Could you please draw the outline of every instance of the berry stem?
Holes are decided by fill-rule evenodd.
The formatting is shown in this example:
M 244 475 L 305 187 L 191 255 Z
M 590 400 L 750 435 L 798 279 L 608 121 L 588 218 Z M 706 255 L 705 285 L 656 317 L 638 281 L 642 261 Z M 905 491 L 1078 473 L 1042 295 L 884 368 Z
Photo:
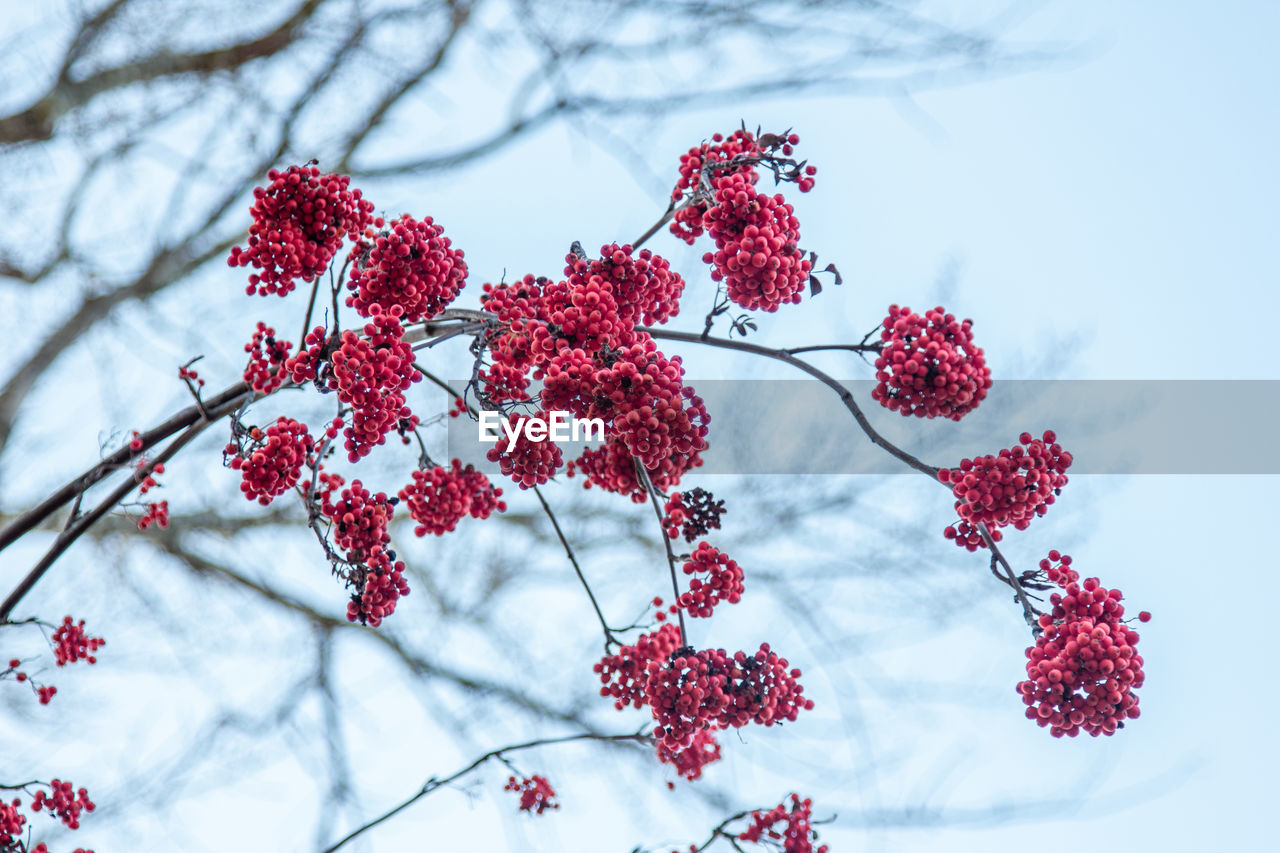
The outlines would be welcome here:
M 297 351 L 301 352 L 305 349 L 306 343 L 306 337 L 311 329 L 311 322 L 318 293 L 320 281 L 320 277 L 316 276 L 312 284 L 312 288 L 304 321 L 298 344 Z
M 38 505 L 20 515 L 0 532 L 0 552 L 38 525 L 63 506 L 149 448 L 205 419 L 200 407 L 194 405 L 182 410 L 166 421 L 138 436 L 142 446 L 135 451 L 126 446 L 109 455 L 96 465 L 60 488 Z M 238 382 L 206 401 L 204 406 L 210 417 L 221 417 L 243 402 L 253 399 L 254 394 L 246 383 Z M 1 619 L 8 614 L 0 614 Z
M 1029 600 L 1025 591 L 1016 574 L 1003 554 L 997 546 L 984 522 L 980 522 L 977 529 L 991 552 L 993 565 L 997 563 L 1003 568 L 1005 575 L 1002 579 L 1014 590 L 1015 596 L 1022 607 L 1024 619 L 1032 630 L 1037 636 L 1041 631 L 1037 620 L 1038 612 Z
M 609 627 L 598 602 L 555 515 L 551 509 L 539 487 L 534 486 L 533 491 L 538 498 L 545 513 L 550 521 L 583 587 L 586 592 L 600 624 L 605 637 L 605 648 L 606 654 L 612 645 L 621 645 Z
M 247 397 L 236 395 L 202 415 L 197 407 L 191 407 L 196 416 L 193 423 L 158 455 L 137 472 L 139 476 L 126 479 L 99 504 L 63 530 L 45 555 L 0 604 L 0 622 L 6 621 L 16 606 L 43 576 L 62 554 L 95 523 L 112 509 L 140 485 L 139 479 L 151 473 L 157 466 L 167 462 L 209 426 L 237 409 Z M 246 386 L 242 394 L 253 395 Z
M 774 349 L 749 343 L 691 333 L 641 326 L 637 331 L 643 331 L 655 338 L 698 344 L 750 353 L 778 360 L 791 365 L 814 377 L 836 392 L 842 402 L 871 441 L 899 460 L 937 482 L 939 469 L 924 462 L 884 438 L 871 424 L 854 399 L 851 391 L 841 383 L 810 363 L 796 357 L 786 350 Z
M 658 494 L 649 477 L 646 469 L 639 458 L 633 460 L 638 477 L 644 489 L 648 492 L 658 521 L 660 536 L 665 548 L 672 584 L 674 598 L 681 636 L 681 647 L 688 647 L 684 610 L 677 605 L 681 595 L 676 567 L 677 561 L 663 522 L 663 511 L 658 499 Z
M 649 228 L 638 238 L 631 244 L 634 249 L 638 249 L 651 238 L 664 226 L 672 219 L 676 210 L 674 198 L 662 217 Z
M 535 486 L 533 490 L 565 551 L 567 556 L 591 603 L 605 636 L 605 651 L 608 652 L 612 646 L 621 644 L 607 623 L 597 599 L 584 574 L 573 550 L 540 488 Z M 463 397 L 446 382 L 421 365 L 415 362 L 414 367 L 422 376 L 450 394 L 454 398 Z M 467 411 L 474 417 L 477 413 L 473 406 L 467 405 Z
M 348 835 L 326 848 L 322 853 L 333 853 L 367 831 L 388 820 L 426 796 L 454 782 L 475 770 L 488 761 L 494 759 L 505 760 L 505 754 L 544 746 L 589 740 L 620 743 L 633 742 L 645 745 L 653 743 L 651 736 L 642 732 L 622 735 L 607 735 L 588 732 L 560 737 L 534 740 L 502 747 L 491 751 L 479 757 L 463 768 L 444 778 L 432 777 L 426 780 L 418 791 L 391 809 L 351 831 Z

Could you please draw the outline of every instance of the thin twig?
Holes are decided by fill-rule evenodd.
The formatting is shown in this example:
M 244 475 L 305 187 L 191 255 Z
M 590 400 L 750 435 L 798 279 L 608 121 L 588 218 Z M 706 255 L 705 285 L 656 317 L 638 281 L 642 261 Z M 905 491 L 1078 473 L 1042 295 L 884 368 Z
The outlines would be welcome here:
M 306 338 L 311 330 L 311 321 L 318 293 L 320 281 L 320 276 L 317 275 L 313 282 L 307 310 L 304 321 L 302 331 L 299 337 L 298 350 L 299 353 L 304 352 L 306 348 L 305 343 Z
M 543 510 L 550 521 L 582 585 L 588 596 L 599 621 L 605 637 L 605 649 L 607 653 L 613 645 L 621 645 L 609 627 L 598 602 L 556 517 L 546 500 L 539 487 L 535 486 L 533 490 L 540 502 Z
M 211 424 L 235 410 L 241 403 L 240 397 L 234 397 L 219 407 L 210 410 L 207 417 L 202 417 L 190 426 L 158 455 L 136 472 L 141 476 L 127 478 L 99 504 L 60 533 L 49 550 L 0 605 L 0 622 L 7 620 L 13 609 L 44 575 L 64 552 L 97 521 L 117 505 L 131 492 L 140 485 L 140 480 L 150 474 L 156 466 L 167 462 Z
M 688 646 L 686 627 L 683 609 L 679 605 L 680 592 L 676 564 L 677 560 L 663 524 L 663 516 L 662 509 L 658 501 L 658 493 L 640 459 L 633 456 L 633 463 L 640 483 L 649 495 L 657 517 L 660 535 L 666 551 L 668 565 L 675 599 L 673 603 L 676 607 L 681 637 L 681 647 Z
M 488 321 L 459 324 L 442 333 L 424 341 L 416 343 L 412 348 L 415 352 L 433 347 L 456 336 L 477 333 L 488 327 Z
M 589 599 L 605 637 L 605 649 L 607 653 L 613 645 L 622 645 L 610 627 L 577 559 L 573 550 L 540 488 L 535 486 L 533 490 L 538 499 L 545 514 L 550 521 L 557 536 L 569 560 Z M 421 375 L 458 399 L 460 395 L 442 379 L 438 377 L 421 365 L 415 362 L 414 367 Z M 468 404 L 466 408 L 472 415 L 476 415 L 476 410 Z
M 879 353 L 882 349 L 882 344 L 824 344 L 785 349 L 784 352 L 793 355 L 806 352 L 836 350 L 850 351 L 860 353 Z
M 805 361 L 794 356 L 792 351 L 767 348 L 759 345 L 655 328 L 640 328 L 654 337 L 699 344 L 756 354 L 775 359 L 791 365 L 813 376 L 835 391 L 870 440 L 896 458 L 946 487 L 938 477 L 940 469 L 925 463 L 887 440 L 873 428 L 847 388 L 824 372 Z M 1023 610 L 1024 619 L 1034 632 L 1039 632 L 1038 612 L 1029 599 L 1016 573 L 994 542 L 985 524 L 979 524 L 979 531 L 993 556 L 1003 568 L 1006 576 L 1002 578 L 1014 591 L 1017 599 Z
M 784 350 L 770 348 L 750 343 L 650 327 L 639 327 L 637 331 L 643 331 L 655 338 L 698 344 L 756 354 L 787 363 L 811 375 L 836 392 L 842 402 L 871 441 L 899 460 L 936 481 L 940 469 L 929 465 L 887 440 L 872 426 L 854 399 L 851 391 L 822 370 Z
M 363 833 L 375 827 L 408 808 L 422 798 L 454 782 L 475 770 L 491 759 L 504 759 L 505 754 L 545 746 L 586 740 L 647 743 L 651 742 L 651 736 L 639 732 L 625 735 L 602 735 L 586 733 L 553 738 L 545 738 L 507 746 L 486 753 L 459 770 L 444 778 L 430 777 L 417 792 L 386 812 L 362 825 L 326 849 L 322 853 L 333 853 Z
M 675 201 L 676 200 L 672 199 L 662 217 L 656 222 L 631 244 L 634 249 L 638 249 L 651 238 L 665 225 L 672 219 L 676 210 Z
M 1039 634 L 1041 630 L 1038 621 L 1038 611 L 1031 603 L 1016 574 L 1003 554 L 999 549 L 986 526 L 985 522 L 979 522 L 977 528 L 985 543 L 991 552 L 993 560 L 998 562 L 1007 575 L 1003 580 L 1014 590 L 1015 596 L 1022 607 L 1024 619 L 1035 634 Z
M 107 456 L 94 466 L 56 491 L 38 505 L 18 516 L 0 533 L 0 552 L 34 528 L 63 506 L 146 450 L 200 421 L 205 417 L 199 406 L 191 406 L 179 412 L 161 424 L 137 436 L 142 445 L 136 452 L 127 445 Z M 207 411 L 221 411 L 226 404 L 254 399 L 255 394 L 245 382 L 238 382 L 204 403 Z

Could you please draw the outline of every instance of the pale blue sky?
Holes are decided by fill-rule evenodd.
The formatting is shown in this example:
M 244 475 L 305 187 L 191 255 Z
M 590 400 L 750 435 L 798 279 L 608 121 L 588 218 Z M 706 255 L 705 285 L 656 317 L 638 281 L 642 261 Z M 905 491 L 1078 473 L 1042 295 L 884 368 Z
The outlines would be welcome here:
M 911 104 L 829 98 L 789 100 L 741 115 L 737 107 L 676 119 L 651 142 L 654 151 L 679 152 L 692 139 L 738 123 L 794 126 L 804 139 L 800 151 L 820 168 L 817 190 L 797 201 L 805 244 L 842 267 L 848 285 L 766 319 L 760 341 L 838 340 L 872 326 L 890 301 L 926 307 L 938 302 L 977 321 L 977 333 L 999 378 L 1280 378 L 1267 320 L 1280 316 L 1278 216 L 1280 116 L 1273 90 L 1280 68 L 1273 42 L 1280 16 L 1277 4 L 1097 3 L 1047 3 L 1012 35 L 1078 42 L 1081 57 L 1036 73 L 917 96 Z M 931 721 L 904 713 L 901 726 L 921 725 L 920 742 L 949 774 L 932 806 L 978 807 L 1001 800 L 1089 798 L 1080 811 L 1020 814 L 1009 824 L 867 832 L 839 821 L 827 834 L 835 850 L 1012 851 L 1093 843 L 1134 851 L 1262 850 L 1276 758 L 1274 663 L 1270 661 L 1266 593 L 1273 565 L 1274 477 L 1077 477 L 1060 506 L 1073 519 L 1049 517 L 1010 547 L 1025 561 L 1059 546 L 1156 616 L 1143 632 L 1148 676 L 1142 718 L 1116 738 L 1057 741 L 1008 710 L 1012 695 L 975 710 L 956 709 Z M 563 234 L 558 199 L 571 222 L 573 206 L 550 165 L 520 181 L 548 202 L 546 219 L 530 225 L 519 206 L 491 211 L 486 226 L 510 231 L 516 256 L 548 257 L 543 243 L 581 239 L 586 246 L 641 230 L 643 202 L 622 204 L 593 224 L 627 231 Z M 1016 617 L 975 627 L 904 655 L 900 665 L 927 671 L 940 648 L 959 656 L 960 677 L 1005 686 L 1023 643 Z M 784 367 L 689 354 L 690 375 L 789 376 Z M 578 169 L 613 176 L 617 163 L 571 141 Z M 566 136 L 557 130 L 501 159 L 516 164 L 528 150 L 553 151 Z M 907 803 L 913 791 L 882 790 L 877 804 Z M 939 274 L 950 271 L 956 283 L 940 288 Z M 1259 441 L 1272 434 L 1271 424 L 1257 424 Z M 679 257 L 678 242 L 654 243 Z M 826 362 L 861 377 L 850 362 Z M 933 548 L 930 557 L 965 560 Z
M 1060 2 L 1036 6 L 1009 36 L 1076 44 L 1074 55 L 1043 70 L 899 100 L 801 97 L 673 116 L 631 141 L 666 182 L 680 153 L 705 136 L 739 125 L 792 126 L 803 137 L 799 153 L 820 167 L 817 188 L 796 201 L 805 245 L 841 267 L 847 285 L 763 319 L 757 341 L 767 344 L 857 339 L 881 319 L 890 301 L 922 309 L 938 303 L 973 319 L 996 378 L 1279 379 L 1270 321 L 1280 316 L 1279 113 L 1274 92 L 1280 3 Z M 1009 557 L 1027 565 L 1055 546 L 1156 617 L 1142 632 L 1147 674 L 1140 719 L 1115 738 L 1059 741 L 1024 719 L 1012 686 L 1019 677 L 1026 630 L 978 558 L 934 538 L 899 543 L 905 559 L 972 569 L 956 607 L 970 608 L 923 642 L 890 623 L 873 595 L 835 616 L 852 633 L 874 622 L 894 639 L 871 658 L 879 671 L 850 671 L 797 626 L 775 625 L 778 646 L 833 663 L 808 669 L 810 689 L 822 702 L 810 722 L 752 735 L 707 776 L 760 802 L 794 786 L 844 818 L 823 832 L 835 851 L 1049 851 L 1096 843 L 1132 853 L 1264 849 L 1277 745 L 1267 589 L 1274 564 L 1275 477 L 1076 477 L 1050 515 L 1008 541 Z M 556 274 L 572 239 L 589 247 L 639 235 L 667 204 L 651 179 L 579 135 L 556 126 L 447 180 L 364 182 L 381 209 L 433 215 L 466 253 L 474 277 L 460 304 L 473 305 L 482 281 L 529 272 Z M 371 834 L 368 851 L 415 849 L 422 833 L 479 832 L 513 850 L 624 850 L 636 842 L 687 844 L 720 819 L 702 806 L 647 813 L 648 833 L 599 837 L 620 809 L 585 778 L 569 778 L 563 788 L 576 807 L 537 825 L 495 819 L 494 797 L 441 793 Z M 482 750 L 425 740 L 389 756 L 371 714 L 393 711 L 424 727 L 409 687 L 383 684 L 376 653 L 355 649 L 344 673 L 350 710 L 367 709 L 369 760 L 356 769 L 369 811 Z M 209 312 L 238 319 L 224 338 L 191 331 L 189 290 L 182 287 L 146 308 L 121 310 L 110 333 L 183 328 L 125 356 L 122 385 L 165 377 L 199 345 L 210 376 L 239 369 L 243 306 L 229 297 Z M 166 821 L 218 827 L 253 793 L 289 784 L 308 768 L 265 766 L 235 789 L 184 802 Z M 848 480 L 883 501 L 889 516 L 950 518 L 948 495 L 916 476 Z M 676 328 L 699 328 L 709 291 L 700 253 L 664 234 L 650 244 L 688 276 L 693 296 Z M 690 378 L 794 376 L 786 367 L 671 346 L 685 356 Z M 130 396 L 102 384 L 102 407 L 137 425 L 173 409 L 181 394 Z M 866 828 L 853 814 L 924 803 L 953 819 L 935 828 Z M 812 544 L 836 565 L 859 569 L 865 539 L 854 518 L 845 530 L 818 531 Z M 970 699 L 896 707 L 875 692 L 882 673 Z M 966 821 L 970 809 L 1038 800 L 1084 802 L 1078 811 L 1057 807 Z M 251 828 L 262 849 L 305 849 L 306 840 L 278 820 Z M 716 644 L 752 639 L 771 611 L 744 600 L 745 621 L 727 622 Z M 438 133 L 437 116 L 405 115 L 392 128 Z M 819 359 L 836 374 L 866 379 L 856 360 Z M 43 440 L 35 424 L 14 442 L 18 452 Z M 271 322 L 297 306 L 256 305 Z M 77 424 L 83 446 L 95 446 L 96 424 Z M 259 682 L 233 673 L 226 679 L 251 695 Z M 914 747 L 905 767 L 892 768 L 903 741 Z M 112 675 L 99 671 L 83 682 L 106 690 Z M 124 765 L 136 757 L 114 740 L 111 753 Z M 566 594 L 547 605 L 578 608 L 582 601 Z M 311 791 L 300 791 L 296 808 L 315 807 Z M 857 709 L 833 701 L 852 692 L 860 697 Z M 850 729 L 864 714 L 882 728 Z M 1275 427 L 1258 423 L 1257 440 L 1269 440 Z M 228 293 L 225 268 L 209 280 Z

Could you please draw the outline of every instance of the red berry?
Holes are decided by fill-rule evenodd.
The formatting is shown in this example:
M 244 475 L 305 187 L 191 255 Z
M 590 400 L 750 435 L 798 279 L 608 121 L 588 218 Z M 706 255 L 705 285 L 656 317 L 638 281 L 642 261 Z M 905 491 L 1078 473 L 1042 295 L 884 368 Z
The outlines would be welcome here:
M 943 417 L 958 421 L 984 399 L 993 382 L 982 349 L 973 345 L 970 320 L 959 321 L 940 306 L 929 311 L 922 318 L 908 308 L 891 305 L 883 323 L 881 350 L 875 362 L 877 384 L 871 396 L 888 409 L 906 416 Z
M 1043 632 L 1027 651 L 1026 680 L 1016 685 L 1026 707 L 1026 715 L 1056 736 L 1075 736 L 1082 730 L 1094 736 L 1114 734 L 1127 720 L 1140 716 L 1138 695 L 1132 692 L 1144 684 L 1143 659 L 1135 650 L 1139 635 L 1125 626 L 1121 592 L 1103 588 L 1095 577 L 1079 584 L 1079 573 L 1071 567 L 1071 557 L 1051 552 L 1050 558 L 1040 563 L 1042 577 L 1062 588 L 1050 596 L 1051 611 L 1040 616 L 1039 625 Z
M 297 279 L 310 283 L 326 268 L 348 235 L 360 235 L 372 221 L 373 203 L 362 199 L 360 190 L 348 190 L 350 178 L 331 174 L 323 176 L 315 166 L 291 166 L 284 172 L 273 170 L 268 173 L 269 186 L 256 188 L 247 248 L 234 247 L 228 259 L 229 267 L 252 266 L 259 271 L 250 276 L 247 293 L 286 295 L 295 288 Z
M 462 251 L 452 248 L 450 239 L 443 236 L 443 228 L 428 217 L 419 222 L 405 213 L 380 234 L 367 236 L 352 250 L 353 262 L 347 288 L 355 292 L 345 300 L 363 317 L 373 317 L 398 305 L 403 312 L 402 319 L 407 325 L 435 317 L 455 299 L 465 284 L 467 270 Z

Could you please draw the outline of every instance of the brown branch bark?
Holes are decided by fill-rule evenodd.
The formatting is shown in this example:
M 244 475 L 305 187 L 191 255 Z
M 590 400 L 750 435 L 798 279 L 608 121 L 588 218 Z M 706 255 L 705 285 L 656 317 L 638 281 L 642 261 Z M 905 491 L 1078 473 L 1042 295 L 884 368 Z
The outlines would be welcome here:
M 123 482 L 94 508 L 69 524 L 56 538 L 48 551 L 0 604 L 0 623 L 5 622 L 16 606 L 47 572 L 62 554 L 92 526 L 139 486 L 143 478 L 154 470 L 155 466 L 167 462 L 211 424 L 234 411 L 244 402 L 240 397 L 234 397 L 217 408 L 196 407 L 199 418 L 133 477 Z
M 232 71 L 253 61 L 275 55 L 297 41 L 300 29 L 325 0 L 305 0 L 292 15 L 270 32 L 253 40 L 203 52 L 183 53 L 161 52 L 97 72 L 82 80 L 70 80 L 69 71 L 74 61 L 94 39 L 108 18 L 116 13 L 123 4 L 117 0 L 96 17 L 85 22 L 63 64 L 63 72 L 50 90 L 33 104 L 22 111 L 0 118 L 0 145 L 52 139 L 56 122 L 69 112 L 108 91 L 164 78 L 190 74 L 205 76 L 221 71 Z
M 929 465 L 886 439 L 873 427 L 857 403 L 849 389 L 826 373 L 808 362 L 798 358 L 784 350 L 770 348 L 744 342 L 658 328 L 641 327 L 637 330 L 646 332 L 655 338 L 697 344 L 755 354 L 786 363 L 814 377 L 833 390 L 864 432 L 873 443 L 900 461 L 938 482 L 939 468 Z
M 16 517 L 0 533 L 0 552 L 96 483 L 123 467 L 130 459 L 202 420 L 204 416 L 200 406 L 194 405 L 179 412 L 161 424 L 139 435 L 142 446 L 138 451 L 131 450 L 127 445 L 112 453 L 78 477 L 64 485 L 39 504 Z M 219 411 L 228 406 L 227 412 L 234 411 L 254 394 L 246 383 L 240 381 L 205 401 L 203 408 L 210 411 Z

